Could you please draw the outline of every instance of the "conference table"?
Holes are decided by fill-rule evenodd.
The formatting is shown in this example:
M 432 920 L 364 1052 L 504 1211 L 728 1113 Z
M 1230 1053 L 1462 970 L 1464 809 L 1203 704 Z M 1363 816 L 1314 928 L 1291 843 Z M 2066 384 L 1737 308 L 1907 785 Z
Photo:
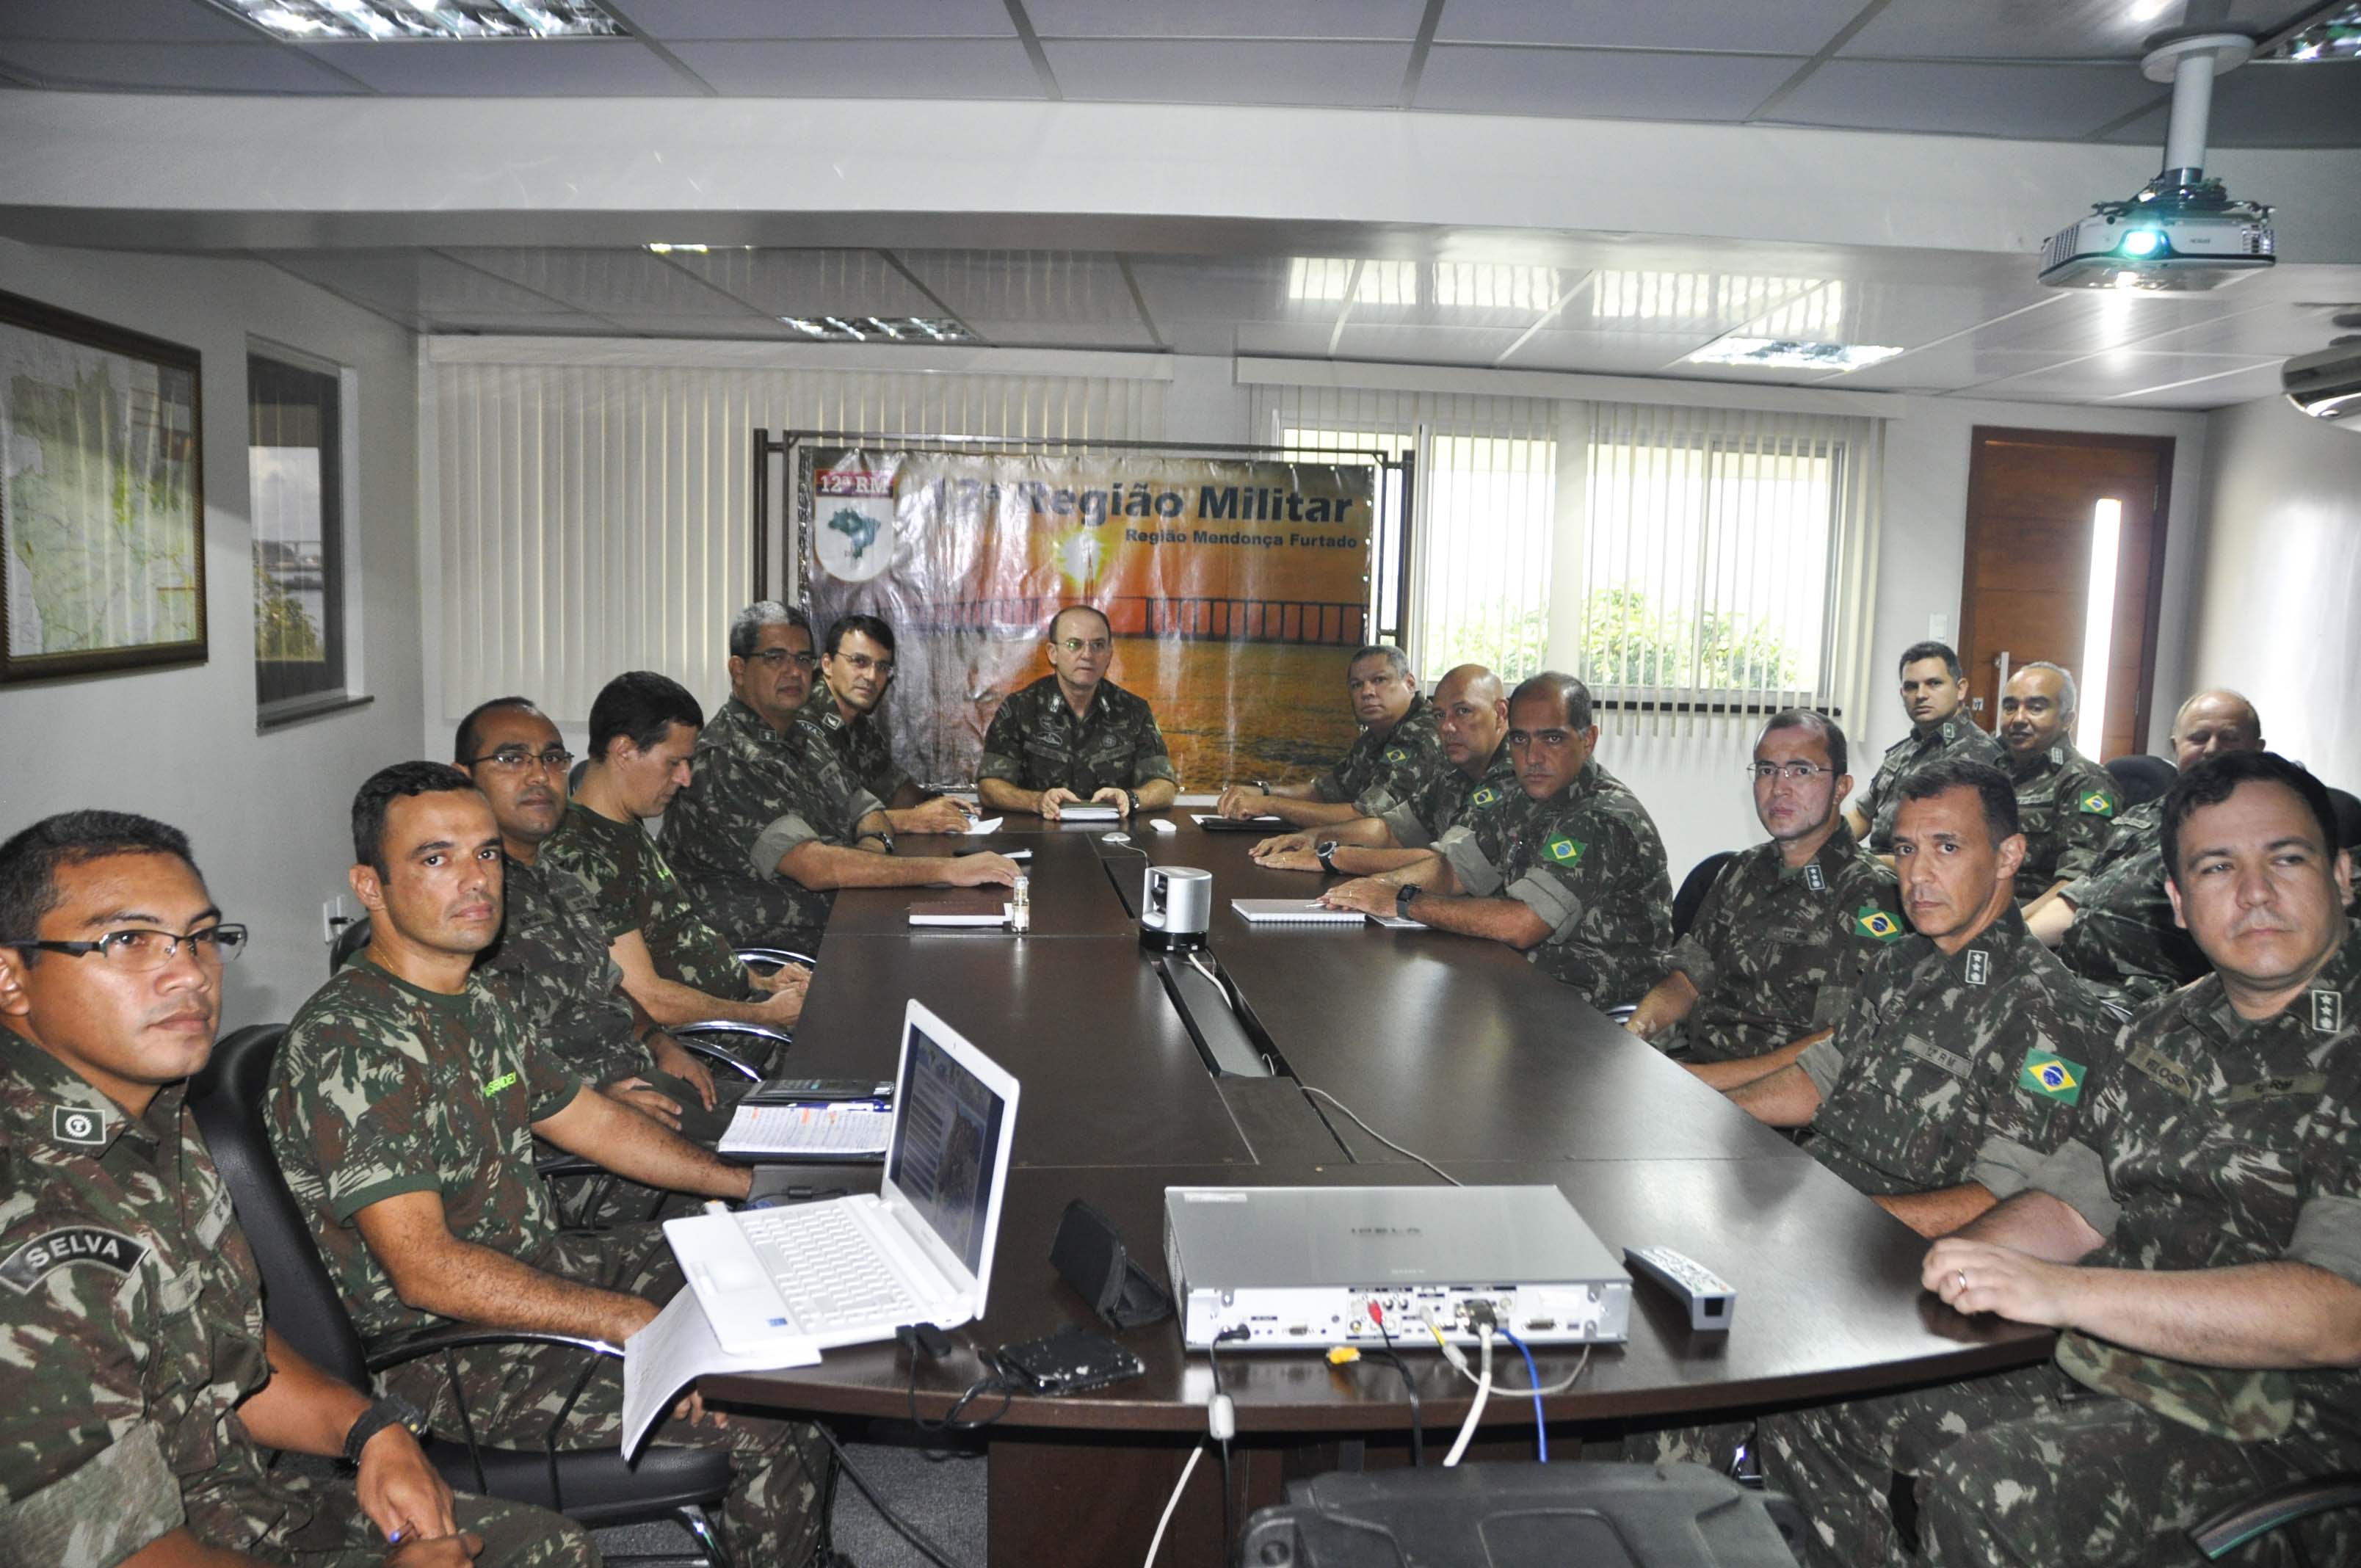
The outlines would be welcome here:
M 892 1075 L 906 1000 L 925 1003 L 1021 1081 L 1012 1165 L 983 1319 L 953 1332 L 950 1356 L 917 1366 L 896 1343 L 830 1350 L 817 1366 L 705 1379 L 708 1398 L 886 1421 L 937 1420 L 991 1367 L 994 1349 L 1076 1325 L 1112 1333 L 1048 1261 L 1061 1212 L 1080 1197 L 1108 1216 L 1139 1265 L 1164 1285 L 1162 1196 L 1168 1185 L 1440 1185 L 1439 1178 L 1309 1092 L 1320 1089 L 1388 1139 L 1467 1182 L 1553 1184 L 1609 1247 L 1661 1243 L 1693 1256 L 1738 1292 L 1729 1332 L 1691 1332 L 1684 1306 L 1643 1279 L 1635 1282 L 1629 1343 L 1595 1348 L 1574 1387 L 1543 1401 L 1554 1448 L 1640 1427 L 1700 1420 L 2021 1366 L 2049 1354 L 2048 1331 L 1955 1313 L 1918 1288 L 1922 1240 L 1809 1157 L 1499 943 L 1420 929 L 1247 926 L 1231 898 L 1313 897 L 1326 878 L 1254 863 L 1255 835 L 1208 831 L 1177 810 L 1092 828 L 1010 816 L 993 836 L 899 839 L 905 855 L 1028 848 L 1032 929 L 910 928 L 913 903 L 998 901 L 1001 894 L 906 888 L 840 892 L 789 1060 L 798 1076 Z M 1137 1560 L 1205 1422 L 1215 1372 L 1170 1320 L 1114 1336 L 1141 1357 L 1146 1376 L 1076 1397 L 974 1400 L 987 1454 L 990 1561 L 998 1565 Z M 1220 1370 L 1237 1413 L 1230 1497 L 1235 1519 L 1280 1497 L 1285 1481 L 1344 1465 L 1402 1464 L 1412 1414 L 1398 1372 L 1374 1359 L 1334 1367 L 1319 1353 L 1224 1350 Z M 1144 867 L 1199 866 L 1214 878 L 1208 963 L 1228 978 L 1259 1059 L 1252 1071 L 1217 1071 L 1137 933 Z M 1400 1340 L 1433 1464 L 1468 1409 L 1473 1386 L 1434 1352 Z M 1222 1470 L 1204 1462 L 1174 1514 L 1163 1563 L 1222 1563 Z M 1536 1415 L 1530 1397 L 1495 1395 L 1472 1455 L 1531 1458 Z M 796 1169 L 794 1180 L 875 1187 L 878 1166 Z M 1544 1387 L 1576 1369 L 1578 1351 L 1536 1350 Z

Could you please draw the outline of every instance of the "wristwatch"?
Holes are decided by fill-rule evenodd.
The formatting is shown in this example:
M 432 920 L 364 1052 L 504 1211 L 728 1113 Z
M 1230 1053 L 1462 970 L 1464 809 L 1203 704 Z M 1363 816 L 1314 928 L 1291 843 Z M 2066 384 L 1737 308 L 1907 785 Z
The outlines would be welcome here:
M 363 1451 L 368 1442 L 388 1427 L 400 1426 L 410 1431 L 413 1438 L 422 1438 L 428 1430 L 427 1418 L 415 1406 L 395 1395 L 376 1399 L 355 1421 L 346 1433 L 343 1446 L 343 1456 L 346 1463 L 357 1466 Z
M 1405 883 L 1398 888 L 1395 900 L 1398 916 L 1410 917 L 1411 905 L 1424 891 L 1420 884 Z
M 1319 841 L 1316 846 L 1316 856 L 1323 871 L 1330 874 L 1340 874 L 1333 858 L 1339 845 L 1336 839 Z

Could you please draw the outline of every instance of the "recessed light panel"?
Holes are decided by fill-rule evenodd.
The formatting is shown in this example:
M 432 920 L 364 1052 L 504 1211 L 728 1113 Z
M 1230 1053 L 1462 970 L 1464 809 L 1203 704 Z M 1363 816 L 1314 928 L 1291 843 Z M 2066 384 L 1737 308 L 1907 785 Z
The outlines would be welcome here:
M 1903 352 L 1896 346 L 1789 341 L 1730 335 L 1714 341 L 1685 356 L 1689 363 L 1749 366 L 1771 368 L 1846 371 L 1872 365 Z
M 883 317 L 873 316 L 798 318 L 782 316 L 780 322 L 812 340 L 855 342 L 895 342 L 909 344 L 972 343 L 977 339 L 961 323 L 949 318 Z
M 259 26 L 278 37 L 295 41 L 351 40 L 369 41 L 501 39 L 622 36 L 622 27 L 589 0 L 213 0 L 214 4 Z

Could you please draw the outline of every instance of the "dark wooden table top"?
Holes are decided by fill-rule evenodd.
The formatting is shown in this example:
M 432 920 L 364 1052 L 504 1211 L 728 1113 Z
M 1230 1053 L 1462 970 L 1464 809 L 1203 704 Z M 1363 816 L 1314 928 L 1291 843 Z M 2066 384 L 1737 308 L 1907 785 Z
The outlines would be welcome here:
M 917 1371 L 915 1409 L 931 1420 L 987 1367 L 991 1349 L 1095 1319 L 1048 1266 L 1049 1245 L 1067 1201 L 1083 1197 L 1113 1219 L 1137 1260 L 1162 1280 L 1162 1190 L 1172 1184 L 1433 1184 L 1436 1179 L 1303 1092 L 1305 1083 L 1331 1092 L 1378 1131 L 1469 1183 L 1547 1182 L 1560 1188 L 1609 1247 L 1661 1242 L 1690 1254 L 1739 1289 L 1732 1332 L 1693 1335 L 1682 1310 L 1649 1283 L 1636 1284 L 1631 1343 L 1597 1351 L 1579 1384 L 1547 1403 L 1552 1420 L 1668 1418 L 1831 1397 L 2026 1365 L 2048 1354 L 2048 1331 L 1952 1313 L 1916 1287 L 1923 1242 L 1778 1135 L 1761 1126 L 1501 945 L 1435 933 L 1356 927 L 1250 928 L 1229 909 L 1230 897 L 1309 896 L 1325 879 L 1253 865 L 1250 835 L 1206 834 L 1176 811 L 1174 835 L 1127 823 L 1131 850 L 1088 831 L 1010 817 L 1001 839 L 1032 845 L 1036 935 L 912 933 L 902 924 L 912 889 L 840 893 L 792 1059 L 813 1075 L 891 1071 L 906 998 L 925 1001 L 1023 1083 L 1012 1172 L 985 1318 L 957 1332 L 951 1358 Z M 1138 944 L 1131 907 L 1149 861 L 1212 870 L 1217 884 L 1209 949 L 1275 1056 L 1273 1079 L 1212 1076 Z M 1222 1364 L 1242 1431 L 1321 1432 L 1402 1428 L 1410 1419 L 1396 1374 L 1375 1364 L 1334 1369 L 1316 1354 L 1224 1352 Z M 1014 1401 L 1002 1421 L 1016 1426 L 1201 1431 L 1213 1373 L 1170 1321 L 1120 1336 L 1148 1364 L 1146 1377 L 1086 1396 Z M 714 1397 L 884 1418 L 911 1413 L 914 1379 L 898 1345 L 831 1350 L 820 1366 L 706 1382 Z M 1433 1354 L 1410 1355 L 1430 1428 L 1463 1416 L 1471 1387 Z M 1532 1420 L 1531 1400 L 1495 1398 L 1487 1425 Z M 1540 1353 L 1544 1382 L 1573 1369 L 1572 1355 Z M 949 840 L 904 838 L 907 853 L 939 852 Z M 873 1188 L 874 1165 L 843 1178 Z

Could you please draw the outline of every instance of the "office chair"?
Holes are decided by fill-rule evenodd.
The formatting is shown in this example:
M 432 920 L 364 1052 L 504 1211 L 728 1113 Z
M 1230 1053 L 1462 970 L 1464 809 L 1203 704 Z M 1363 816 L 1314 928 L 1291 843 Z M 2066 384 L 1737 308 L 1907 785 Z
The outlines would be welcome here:
M 2178 776 L 2178 766 L 2165 759 L 2147 754 L 2134 753 L 2114 759 L 2103 764 L 2121 790 L 2125 809 L 2146 804 L 2162 795 Z
M 387 1367 L 449 1350 L 489 1344 L 565 1343 L 619 1358 L 621 1351 L 602 1342 L 551 1332 L 455 1327 L 434 1330 L 369 1353 L 356 1332 L 269 1147 L 264 1109 L 269 1076 L 285 1030 L 283 1025 L 257 1025 L 236 1031 L 218 1044 L 207 1067 L 192 1080 L 187 1101 L 225 1183 L 263 1278 L 269 1324 L 302 1354 L 332 1376 L 366 1391 Z M 422 1442 L 427 1456 L 453 1487 L 560 1511 L 589 1529 L 668 1519 L 688 1530 L 714 1568 L 731 1568 L 708 1510 L 719 1507 L 730 1485 L 729 1455 L 723 1451 L 650 1445 L 631 1466 L 614 1447 L 559 1453 L 496 1447 L 430 1437 Z
M 2337 828 L 2338 847 L 2348 850 L 2361 849 L 2361 798 L 2347 791 L 2329 785 L 2326 790 L 2334 808 Z
M 2190 1528 L 2186 1534 L 2206 1562 L 2219 1561 L 2254 1539 L 2320 1513 L 2361 1507 L 2361 1472 L 2345 1472 L 2288 1483 L 2228 1508 Z
M 1704 857 L 1686 876 L 1673 901 L 1672 915 L 1674 939 L 1676 943 L 1689 932 L 1707 895 L 1728 862 L 1734 858 L 1734 851 L 1718 851 Z

